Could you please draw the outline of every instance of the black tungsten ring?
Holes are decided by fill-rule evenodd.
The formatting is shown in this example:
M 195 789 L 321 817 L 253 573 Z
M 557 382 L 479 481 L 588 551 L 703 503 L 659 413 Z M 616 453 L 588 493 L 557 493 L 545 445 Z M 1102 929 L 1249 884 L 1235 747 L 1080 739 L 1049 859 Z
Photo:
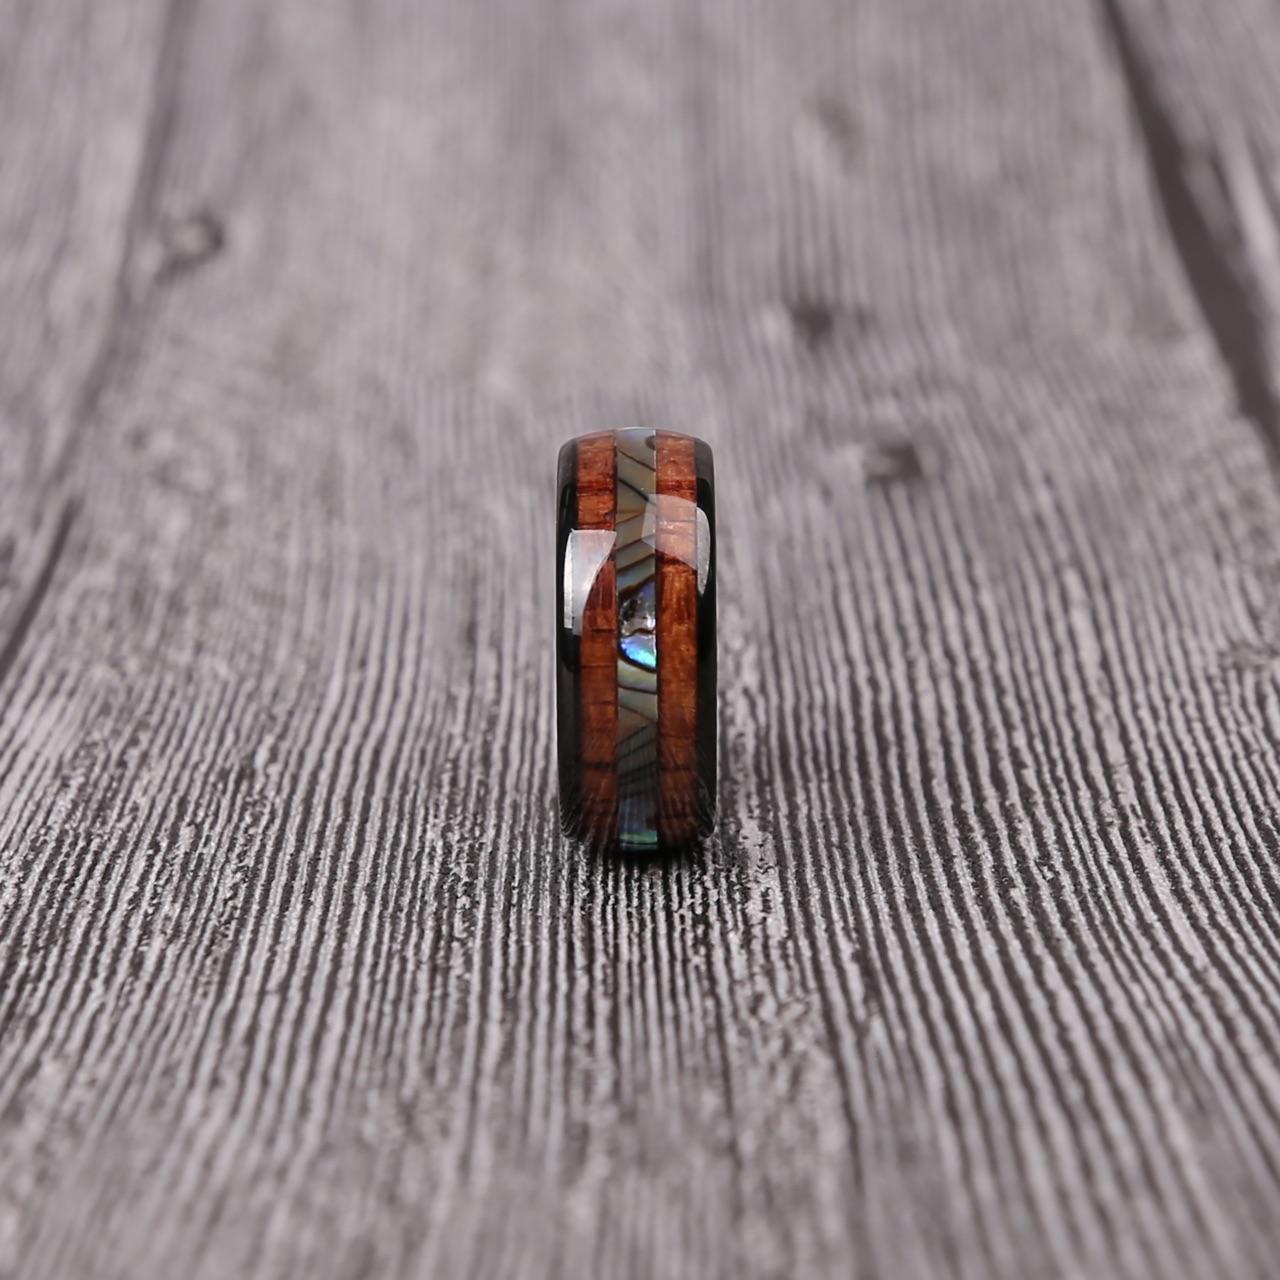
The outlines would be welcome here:
M 591 434 L 568 442 L 560 451 L 558 475 L 557 582 L 557 706 L 561 821 L 566 834 L 599 849 L 667 853 L 686 849 L 711 832 L 715 819 L 717 756 L 716 695 L 716 569 L 713 460 L 709 445 L 692 437 L 662 430 L 635 429 Z

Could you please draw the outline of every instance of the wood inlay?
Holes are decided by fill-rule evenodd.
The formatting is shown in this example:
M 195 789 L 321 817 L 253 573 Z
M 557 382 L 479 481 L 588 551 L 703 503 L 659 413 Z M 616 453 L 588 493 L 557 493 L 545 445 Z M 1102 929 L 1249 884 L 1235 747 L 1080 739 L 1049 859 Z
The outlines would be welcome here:
M 615 432 L 615 458 L 617 467 L 615 564 L 618 611 L 617 696 L 618 704 L 617 777 L 617 841 L 620 851 L 653 852 L 660 844 L 659 826 L 657 666 L 657 557 L 652 527 L 654 502 L 657 491 L 655 432 L 644 427 Z
M 603 844 L 613 840 L 616 825 L 617 653 L 617 606 L 615 557 L 612 553 L 596 577 L 583 614 L 580 652 L 580 704 L 583 834 L 592 843 Z M 615 530 L 616 513 L 616 466 L 613 433 L 599 433 L 579 440 L 577 474 L 578 507 L 577 522 L 580 529 Z
M 663 846 L 682 846 L 696 838 L 698 790 L 696 747 L 697 638 L 696 503 L 695 443 L 691 438 L 659 431 L 657 441 L 657 553 L 659 808 L 659 834 Z

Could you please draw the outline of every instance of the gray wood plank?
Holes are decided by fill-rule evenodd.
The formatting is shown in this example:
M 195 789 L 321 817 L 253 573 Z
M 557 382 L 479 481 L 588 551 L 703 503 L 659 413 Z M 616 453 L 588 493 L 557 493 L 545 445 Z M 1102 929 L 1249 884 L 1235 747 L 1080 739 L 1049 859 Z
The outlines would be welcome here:
M 119 214 L 64 286 L 123 335 L 58 481 L 78 510 L 0 683 L 0 1276 L 461 1275 L 1266 1276 L 1278 1243 L 1277 882 L 1276 490 L 1266 448 L 1183 253 L 1127 70 L 1103 10 L 1006 0 L 688 4 L 199 3 L 158 16 L 101 3 L 149 72 L 163 127 L 142 107 L 78 122 L 69 137 L 105 129 L 134 161 L 78 178 Z M 704 857 L 656 867 L 582 858 L 555 834 L 549 639 L 552 458 L 563 435 L 640 418 L 700 431 L 719 449 L 723 545 L 723 830 Z M 1 364 L 5 401 L 85 375 L 99 338 Z M 0 237 L 0 278 L 14 278 L 29 232 Z M 78 76 L 71 35 L 52 43 L 57 77 Z M 117 305 L 119 260 L 146 282 Z M 39 137 L 31 88 L 12 98 Z

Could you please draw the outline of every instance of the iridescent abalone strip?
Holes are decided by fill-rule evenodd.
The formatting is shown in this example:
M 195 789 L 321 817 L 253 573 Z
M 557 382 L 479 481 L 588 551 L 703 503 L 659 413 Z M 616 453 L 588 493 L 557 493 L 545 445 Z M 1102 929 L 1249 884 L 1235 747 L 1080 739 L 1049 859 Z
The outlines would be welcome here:
M 658 679 L 656 566 L 653 500 L 657 487 L 655 433 L 644 428 L 616 432 L 616 540 L 615 553 L 617 596 L 617 840 L 620 848 L 653 849 L 658 848 Z

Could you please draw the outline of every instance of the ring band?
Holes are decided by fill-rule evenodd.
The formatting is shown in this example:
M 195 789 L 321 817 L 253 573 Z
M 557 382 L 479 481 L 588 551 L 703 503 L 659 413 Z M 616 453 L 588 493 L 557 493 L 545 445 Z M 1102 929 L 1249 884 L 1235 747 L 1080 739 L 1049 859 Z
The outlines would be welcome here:
M 632 429 L 586 435 L 565 444 L 559 454 L 557 552 L 557 701 L 561 820 L 566 834 L 599 849 L 668 853 L 685 849 L 710 833 L 715 821 L 716 767 L 716 672 L 714 475 L 711 450 L 705 442 L 676 432 Z

